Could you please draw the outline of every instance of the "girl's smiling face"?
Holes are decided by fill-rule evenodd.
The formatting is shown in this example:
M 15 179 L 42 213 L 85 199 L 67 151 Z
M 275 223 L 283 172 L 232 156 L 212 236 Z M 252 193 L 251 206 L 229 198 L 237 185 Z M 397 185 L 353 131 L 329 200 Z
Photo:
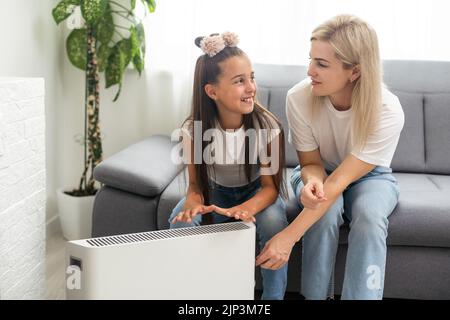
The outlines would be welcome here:
M 216 84 L 207 84 L 205 87 L 206 94 L 215 101 L 219 112 L 219 120 L 224 129 L 234 129 L 242 124 L 242 115 L 253 112 L 256 89 L 256 84 L 254 78 L 254 74 L 250 60 L 244 55 L 234 56 L 220 63 L 221 73 Z

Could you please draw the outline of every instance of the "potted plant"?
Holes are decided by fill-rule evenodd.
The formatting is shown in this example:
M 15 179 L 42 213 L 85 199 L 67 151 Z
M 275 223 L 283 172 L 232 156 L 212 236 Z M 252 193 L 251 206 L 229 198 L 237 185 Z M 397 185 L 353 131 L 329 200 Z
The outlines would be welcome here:
M 85 71 L 85 92 L 84 109 L 85 113 L 84 152 L 84 167 L 78 187 L 72 190 L 58 190 L 57 197 L 59 215 L 64 236 L 70 240 L 90 237 L 93 201 L 97 190 L 93 176 L 93 171 L 96 165 L 102 161 L 102 145 L 99 121 L 100 94 L 99 85 L 99 73 L 104 72 L 106 88 L 117 86 L 118 90 L 113 101 L 118 99 L 122 86 L 123 74 L 130 63 L 140 75 L 144 67 L 145 45 L 145 36 L 143 24 L 136 14 L 136 0 L 65 0 L 61 0 L 51 12 L 57 25 L 69 17 L 80 8 L 82 19 L 82 24 L 71 31 L 66 40 L 66 49 L 69 60 L 75 67 Z M 156 5 L 154 0 L 141 0 L 146 14 L 154 11 Z

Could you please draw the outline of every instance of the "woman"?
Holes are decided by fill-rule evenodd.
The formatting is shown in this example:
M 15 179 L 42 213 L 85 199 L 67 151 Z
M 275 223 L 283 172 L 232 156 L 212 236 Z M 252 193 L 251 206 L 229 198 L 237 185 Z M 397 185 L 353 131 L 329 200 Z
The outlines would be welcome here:
M 291 183 L 302 210 L 295 220 L 285 229 L 270 240 L 257 258 L 257 264 L 270 269 L 277 269 L 286 263 L 294 244 L 303 236 L 302 279 L 302 294 L 308 299 L 325 299 L 333 294 L 333 274 L 340 227 L 346 217 L 350 222 L 347 258 L 341 299 L 381 299 L 383 295 L 388 218 L 397 204 L 399 193 L 397 183 L 389 168 L 404 122 L 404 115 L 398 98 L 382 86 L 381 67 L 376 33 L 367 23 L 356 17 L 348 15 L 339 15 L 322 24 L 313 31 L 311 39 L 310 63 L 308 71 L 309 78 L 295 85 L 287 94 L 287 116 L 289 124 L 289 139 L 296 149 L 300 165 L 292 172 Z

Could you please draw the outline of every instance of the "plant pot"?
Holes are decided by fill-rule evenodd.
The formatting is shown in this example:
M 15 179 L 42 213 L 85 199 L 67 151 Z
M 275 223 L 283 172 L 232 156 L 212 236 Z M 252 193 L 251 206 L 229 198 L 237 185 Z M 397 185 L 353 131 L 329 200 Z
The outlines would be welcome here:
M 58 188 L 57 193 L 57 200 L 58 210 L 63 236 L 68 240 L 86 239 L 91 237 L 92 217 L 93 208 L 95 196 L 91 196 L 77 197 L 68 195 L 64 193 L 64 190 Z

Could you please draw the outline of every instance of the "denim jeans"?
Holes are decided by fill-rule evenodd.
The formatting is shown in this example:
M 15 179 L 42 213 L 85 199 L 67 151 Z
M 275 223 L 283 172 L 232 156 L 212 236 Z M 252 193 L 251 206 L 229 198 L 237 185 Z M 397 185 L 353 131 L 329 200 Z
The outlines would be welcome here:
M 350 223 L 350 228 L 343 286 L 341 299 L 360 299 L 369 300 L 382 299 L 383 294 L 385 269 L 387 247 L 386 242 L 388 226 L 388 217 L 394 209 L 398 201 L 399 193 L 397 182 L 393 176 L 391 168 L 375 167 L 371 172 L 349 185 L 328 210 L 305 234 L 303 238 L 301 291 L 305 298 L 321 300 L 334 295 L 334 269 L 339 237 L 339 228 L 344 222 L 344 216 Z M 291 177 L 291 184 L 300 205 L 300 192 L 304 185 L 301 179 L 301 170 L 298 165 L 294 170 Z
M 266 242 L 288 225 L 285 208 L 285 204 L 280 196 L 275 202 L 255 215 L 256 223 L 256 231 L 258 235 L 260 248 L 262 250 Z M 220 207 L 229 208 L 240 204 L 251 198 L 261 187 L 260 180 L 258 179 L 248 185 L 240 187 L 225 187 L 211 182 L 210 202 Z M 262 299 L 267 300 L 283 300 L 287 282 L 287 264 L 278 270 L 270 270 L 261 268 L 261 272 L 263 280 L 263 290 Z M 169 218 L 170 228 L 177 228 L 190 227 L 200 225 L 201 221 L 201 215 L 195 216 L 191 223 L 179 222 L 173 225 L 172 221 L 183 208 L 186 198 L 183 198 L 176 206 L 173 210 Z M 223 223 L 237 220 L 220 214 L 212 213 L 214 223 Z

